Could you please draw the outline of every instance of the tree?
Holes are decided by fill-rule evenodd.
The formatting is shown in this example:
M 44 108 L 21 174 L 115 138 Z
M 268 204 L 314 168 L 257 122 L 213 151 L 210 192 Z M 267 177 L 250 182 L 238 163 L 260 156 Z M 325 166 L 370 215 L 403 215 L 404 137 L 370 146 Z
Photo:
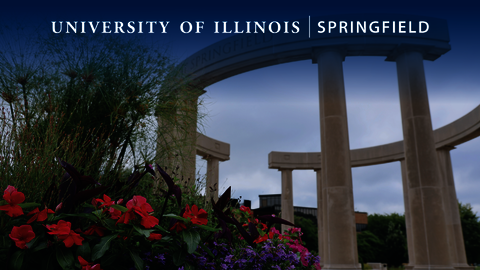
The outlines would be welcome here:
M 309 215 L 298 212 L 295 212 L 294 217 L 294 224 L 298 227 L 300 227 L 303 234 L 302 237 L 302 241 L 304 242 L 304 246 L 311 252 L 315 252 L 318 253 L 318 231 L 316 221 L 316 217 L 312 215 Z
M 476 212 L 473 212 L 472 207 L 469 203 L 465 204 L 459 203 L 460 216 L 463 235 L 465 246 L 467 261 L 469 264 L 480 263 L 480 221 L 478 216 Z
M 359 258 L 367 258 L 372 261 L 386 263 L 390 266 L 399 266 L 403 263 L 408 262 L 408 257 L 406 237 L 405 217 L 396 213 L 382 215 L 376 214 L 368 215 L 368 225 L 367 230 L 361 233 L 369 232 L 374 235 L 377 239 L 375 239 L 370 235 L 360 237 L 360 241 L 365 241 L 371 245 L 375 246 L 374 255 L 371 251 L 366 253 L 365 249 L 359 250 Z
M 381 251 L 384 244 L 376 235 L 369 231 L 366 230 L 357 234 L 357 242 L 359 261 L 362 265 L 369 262 L 377 262 L 378 255 Z

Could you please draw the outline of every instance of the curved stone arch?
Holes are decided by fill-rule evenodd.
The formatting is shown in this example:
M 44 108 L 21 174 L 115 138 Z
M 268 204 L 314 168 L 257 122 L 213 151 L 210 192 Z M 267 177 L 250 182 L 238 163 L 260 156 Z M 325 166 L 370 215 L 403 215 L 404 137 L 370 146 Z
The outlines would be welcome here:
M 370 165 L 386 162 L 393 159 L 401 160 L 403 176 L 404 186 L 409 188 L 404 194 L 406 207 L 413 213 L 409 222 L 409 214 L 406 209 L 409 247 L 410 267 L 426 269 L 451 270 L 455 268 L 467 268 L 465 252 L 460 250 L 458 228 L 455 220 L 459 221 L 454 184 L 446 182 L 447 174 L 451 174 L 451 168 L 439 170 L 439 162 L 449 162 L 449 145 L 467 137 L 448 131 L 434 133 L 431 127 L 431 120 L 426 88 L 423 60 L 434 60 L 450 50 L 448 28 L 445 20 L 409 15 L 371 15 L 368 19 L 363 15 L 340 15 L 298 20 L 299 25 L 308 26 L 308 31 L 301 31 L 297 34 L 239 34 L 216 43 L 196 53 L 181 63 L 184 73 L 195 87 L 202 88 L 237 74 L 268 66 L 295 61 L 311 59 L 318 67 L 320 102 L 320 118 L 323 168 L 317 171 L 317 189 L 323 193 L 324 207 L 319 204 L 324 218 L 318 220 L 323 227 L 323 247 L 320 251 L 325 269 L 359 269 L 355 234 L 351 169 L 352 165 L 350 155 L 342 63 L 346 56 L 385 56 L 387 61 L 396 61 L 399 85 L 404 141 L 375 147 L 380 152 L 393 153 L 393 157 L 375 153 L 365 158 Z M 360 21 L 372 23 L 380 21 L 403 21 L 416 23 L 428 21 L 430 29 L 427 33 L 340 33 L 329 33 L 319 34 L 311 30 L 312 22 L 321 21 Z M 284 169 L 282 173 L 282 189 L 290 191 L 287 199 L 293 202 L 291 184 L 292 169 Z M 446 153 L 435 155 L 436 143 L 445 144 Z M 293 207 L 287 211 L 281 210 L 293 222 Z M 413 201 L 420 205 L 409 205 Z M 282 201 L 287 200 L 282 193 Z M 361 155 L 364 150 L 357 149 Z M 454 241 L 457 247 L 451 247 Z
M 188 75 L 193 84 L 199 87 L 205 87 L 230 77 L 246 72 L 265 67 L 291 62 L 312 59 L 315 64 L 314 48 L 333 47 L 341 48 L 344 52 L 344 56 L 385 56 L 387 61 L 394 61 L 397 55 L 406 48 L 413 46 L 421 50 L 425 60 L 434 60 L 450 50 L 447 22 L 441 19 L 422 16 L 392 14 L 388 15 L 380 14 L 359 15 L 350 14 L 346 15 L 324 16 L 297 20 L 302 27 L 299 33 L 257 34 L 238 34 L 215 43 L 201 50 L 187 58 L 180 64 L 183 68 L 183 72 Z M 315 33 L 313 22 L 326 21 L 409 21 L 413 22 L 428 21 L 429 31 L 423 34 L 413 33 L 385 33 L 381 34 L 367 33 Z M 306 26 L 310 26 L 307 32 Z
M 453 147 L 473 139 L 480 136 L 480 105 L 471 111 L 453 122 L 444 126 L 434 130 L 435 146 L 438 149 L 450 146 Z M 390 143 L 366 148 L 354 149 L 350 150 L 351 162 L 352 167 L 357 167 L 381 164 L 404 160 L 404 152 L 403 141 L 398 141 Z M 268 157 L 269 169 L 276 169 L 316 170 L 321 169 L 321 152 L 283 152 L 271 151 Z

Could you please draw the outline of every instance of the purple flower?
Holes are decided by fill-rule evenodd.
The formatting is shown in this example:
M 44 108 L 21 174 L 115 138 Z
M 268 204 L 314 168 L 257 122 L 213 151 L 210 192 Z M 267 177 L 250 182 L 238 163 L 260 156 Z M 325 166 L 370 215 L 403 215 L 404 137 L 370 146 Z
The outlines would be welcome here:
M 226 256 L 226 257 L 224 261 L 230 263 L 231 263 L 231 258 L 232 260 L 233 255 L 230 255 Z

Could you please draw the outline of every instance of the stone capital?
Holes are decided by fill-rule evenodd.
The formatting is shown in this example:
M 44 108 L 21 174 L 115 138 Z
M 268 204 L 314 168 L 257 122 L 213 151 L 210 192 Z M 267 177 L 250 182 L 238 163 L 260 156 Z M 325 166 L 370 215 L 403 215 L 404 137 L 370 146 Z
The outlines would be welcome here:
M 437 147 L 437 151 L 439 150 L 450 151 L 456 149 L 456 147 L 449 145 L 445 145 L 445 146 L 438 148 Z
M 407 44 L 400 44 L 394 49 L 393 49 L 387 57 L 385 61 L 396 61 L 398 57 L 399 56 L 404 53 L 409 52 L 417 52 L 421 53 L 423 58 L 425 59 L 427 55 L 433 48 L 433 46 L 429 45 L 425 45 L 417 44 L 419 45 Z
M 347 54 L 347 48 L 344 46 L 325 46 L 323 47 L 318 47 L 312 48 L 312 64 L 314 64 L 318 63 L 318 59 L 322 53 L 323 54 L 329 52 L 335 52 L 340 54 L 342 58 L 342 62 L 345 61 L 345 58 Z

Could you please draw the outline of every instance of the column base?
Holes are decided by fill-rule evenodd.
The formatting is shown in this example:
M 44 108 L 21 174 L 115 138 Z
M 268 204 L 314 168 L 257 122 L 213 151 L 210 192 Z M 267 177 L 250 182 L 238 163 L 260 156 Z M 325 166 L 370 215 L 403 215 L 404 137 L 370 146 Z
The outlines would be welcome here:
M 343 270 L 357 270 L 361 269 L 361 265 L 360 263 L 358 264 L 324 264 L 322 267 L 322 269 L 328 269 L 332 270 L 336 269 Z
M 457 270 L 474 270 L 475 268 L 474 266 L 470 266 L 465 264 L 466 265 L 454 265 L 454 269 Z
M 415 265 L 413 268 L 413 270 L 454 270 L 456 269 L 452 266 L 436 265 Z

